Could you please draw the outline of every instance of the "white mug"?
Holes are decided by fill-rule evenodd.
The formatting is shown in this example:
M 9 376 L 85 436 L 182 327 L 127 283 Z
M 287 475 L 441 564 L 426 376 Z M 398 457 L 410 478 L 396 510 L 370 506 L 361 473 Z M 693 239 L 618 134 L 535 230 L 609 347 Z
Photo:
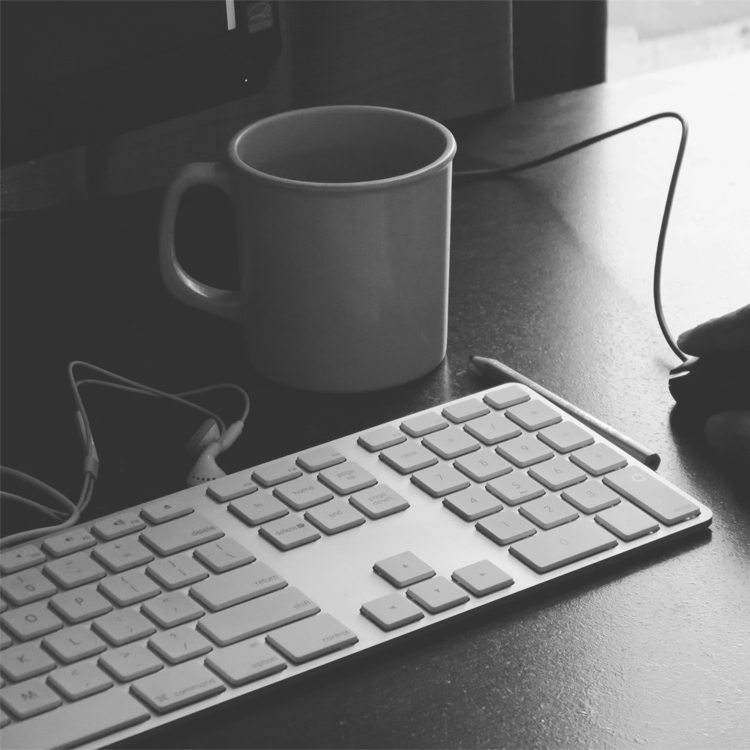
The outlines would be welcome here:
M 290 111 L 253 123 L 231 138 L 228 163 L 191 163 L 180 170 L 167 190 L 160 229 L 160 267 L 166 286 L 181 302 L 244 325 L 248 361 L 256 370 L 275 381 L 306 390 L 337 393 L 369 391 L 404 384 L 430 371 L 442 361 L 446 353 L 452 161 L 457 148 L 450 130 L 427 117 L 404 111 L 372 106 L 342 105 Z M 213 288 L 189 276 L 178 262 L 174 242 L 174 223 L 183 191 L 197 184 L 213 184 L 229 194 L 236 209 L 242 289 L 236 292 Z

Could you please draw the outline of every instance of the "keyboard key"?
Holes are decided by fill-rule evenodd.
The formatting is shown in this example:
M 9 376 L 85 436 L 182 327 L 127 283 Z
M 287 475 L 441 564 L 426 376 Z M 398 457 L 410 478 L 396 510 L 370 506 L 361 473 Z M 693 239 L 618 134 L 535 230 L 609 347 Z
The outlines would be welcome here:
M 384 559 L 374 564 L 373 570 L 398 588 L 402 588 L 435 576 L 435 571 L 415 555 L 407 551 Z
M 262 633 L 320 612 L 320 608 L 310 599 L 294 586 L 289 587 L 243 603 L 218 613 L 207 615 L 197 622 L 197 628 L 220 646 L 225 646 Z
M 114 685 L 111 678 L 93 664 L 85 663 L 76 664 L 54 670 L 48 677 L 48 683 L 70 700 L 76 701 L 110 688 Z
M 302 510 L 327 501 L 335 497 L 328 489 L 311 477 L 302 477 L 283 484 L 274 489 L 273 494 L 295 510 Z
M 168 522 L 156 527 L 144 530 L 140 535 L 140 539 L 160 554 L 165 556 L 191 548 L 224 536 L 224 532 L 212 522 L 199 513 L 192 513 L 191 515 Z
M 207 657 L 204 663 L 234 687 L 246 684 L 266 676 L 280 672 L 287 668 L 286 662 L 264 642 L 257 640 L 246 640 L 227 647 Z
M 95 620 L 92 624 L 92 628 L 107 639 L 110 643 L 116 646 L 121 646 L 151 635 L 157 631 L 154 625 L 138 612 L 132 609 L 117 610 Z
M 478 597 L 484 596 L 510 586 L 514 583 L 513 578 L 486 559 L 455 570 L 451 578 Z
M 240 498 L 229 503 L 229 510 L 250 526 L 255 526 L 284 516 L 289 513 L 289 508 L 266 491 L 262 490 L 251 496 Z
M 626 458 L 608 445 L 601 443 L 594 443 L 594 444 L 576 451 L 571 454 L 571 460 L 593 475 L 597 476 L 625 466 L 627 462 Z
M 556 491 L 561 490 L 572 485 L 582 482 L 587 478 L 586 474 L 578 468 L 571 462 L 562 456 L 557 457 L 529 469 L 529 475 L 544 485 L 549 489 Z
M 201 664 L 195 663 L 187 663 L 165 669 L 161 673 L 136 681 L 131 687 L 131 691 L 147 703 L 151 708 L 159 713 L 165 713 L 218 694 L 227 688 L 218 677 Z
M 502 409 L 524 402 L 529 401 L 530 397 L 520 386 L 513 384 L 508 384 L 486 394 L 483 398 L 484 401 L 497 409 Z
M 539 431 L 538 435 L 539 439 L 545 442 L 559 452 L 566 453 L 586 446 L 592 444 L 594 440 L 593 436 L 576 423 L 567 420 L 563 420 L 557 424 L 546 428 Z
M 346 461 L 344 463 L 328 469 L 321 471 L 318 476 L 321 481 L 341 495 L 345 495 L 375 485 L 378 481 L 371 473 L 364 469 L 353 461 Z
M 408 501 L 385 484 L 380 484 L 375 487 L 358 492 L 351 496 L 349 502 L 372 519 L 378 519 L 404 510 L 409 507 Z
M 457 427 L 449 427 L 446 429 L 423 438 L 422 444 L 445 459 L 452 459 L 479 449 L 480 443 L 463 430 Z
M 50 633 L 63 627 L 63 622 L 50 611 L 44 603 L 37 602 L 7 612 L 0 616 L 0 620 L 7 630 L 19 639 L 24 641 Z
M 208 653 L 214 649 L 211 643 L 203 636 L 187 625 L 183 625 L 176 628 L 158 633 L 148 640 L 148 645 L 170 664 L 178 664 Z
M 141 515 L 147 520 L 155 524 L 160 524 L 191 514 L 193 509 L 186 501 L 172 497 L 158 500 L 150 503 L 141 510 Z
M 191 595 L 210 609 L 215 611 L 220 610 L 287 586 L 286 580 L 264 563 L 257 562 L 248 566 L 219 575 L 214 576 L 202 582 L 192 586 L 190 590 Z
M 506 410 L 506 416 L 527 430 L 531 431 L 540 429 L 562 421 L 562 416 L 554 409 L 545 403 L 537 399 L 532 399 L 528 401 L 511 407 Z
M 484 403 L 475 398 L 471 398 L 445 406 L 442 410 L 442 415 L 446 417 L 455 423 L 462 423 L 489 414 L 490 410 Z
M 266 524 L 260 527 L 259 533 L 279 549 L 286 551 L 315 541 L 320 539 L 320 535 L 311 525 L 295 514 L 290 514 L 289 516 Z
M 302 476 L 302 472 L 291 459 L 280 459 L 261 465 L 254 470 L 252 476 L 255 480 L 264 486 L 269 487 Z
M 471 487 L 453 494 L 443 499 L 443 504 L 466 521 L 472 521 L 502 510 L 504 506 L 484 489 L 476 487 Z
M 677 491 L 662 483 L 656 478 L 637 466 L 631 465 L 626 468 L 604 477 L 604 482 L 618 492 L 655 517 L 664 524 L 673 525 L 698 515 L 700 511 L 697 505 Z
M 441 575 L 418 584 L 406 590 L 406 595 L 433 614 L 438 613 L 465 603 L 470 600 L 468 595 L 453 583 Z
M 380 459 L 404 475 L 435 464 L 438 462 L 438 458 L 430 451 L 420 444 L 412 442 L 387 449 L 381 452 Z
M 400 428 L 413 437 L 421 437 L 427 434 L 446 428 L 449 423 L 439 415 L 433 412 L 429 412 L 403 420 Z
M 385 631 L 393 630 L 424 618 L 424 612 L 411 602 L 399 594 L 395 592 L 366 603 L 361 606 L 360 611 L 369 619 L 374 622 Z
M 533 479 L 527 475 L 521 472 L 515 471 L 512 473 L 493 480 L 487 483 L 486 488 L 495 495 L 509 504 L 514 505 L 530 500 L 543 495 L 546 493 L 545 489 Z
M 42 682 L 38 680 L 30 680 L 30 681 L 4 688 L 0 693 L 0 699 L 4 707 L 8 708 L 18 719 L 27 719 L 41 713 L 49 711 L 62 705 L 62 701 L 59 696 Z M 3 733 L 4 747 L 7 740 L 7 734 Z M 6 747 L 15 747 L 10 745 Z
M 0 554 L 0 573 L 6 575 L 18 572 L 42 563 L 46 561 L 46 555 L 37 547 L 33 545 L 24 545 Z
M 524 504 L 519 508 L 519 513 L 532 521 L 545 530 L 567 523 L 579 517 L 579 513 L 559 497 L 542 497 Z
M 139 644 L 131 644 L 106 652 L 99 658 L 98 663 L 120 681 L 127 682 L 140 678 L 158 671 L 164 668 L 164 663 L 144 646 Z
M 548 531 L 537 534 L 533 537 L 514 543 L 510 548 L 510 553 L 539 573 L 544 573 L 617 546 L 617 539 L 600 526 L 587 519 L 580 519 Z
M 56 593 L 57 589 L 51 581 L 41 573 L 39 569 L 34 569 L 4 576 L 0 581 L 0 591 L 8 600 L 17 605 L 29 604 L 48 597 Z
M 209 573 L 201 564 L 188 555 L 180 553 L 164 559 L 157 559 L 146 568 L 147 573 L 163 587 L 169 589 L 176 589 L 203 580 L 208 577 Z
M 654 532 L 658 530 L 659 526 L 650 515 L 629 503 L 621 503 L 600 513 L 595 518 L 599 523 L 625 541 L 629 541 Z
M 477 482 L 485 482 L 512 471 L 512 466 L 504 459 L 494 452 L 487 450 L 481 450 L 462 457 L 458 459 L 454 462 L 454 466 L 472 479 Z
M 500 545 L 507 545 L 536 534 L 537 530 L 532 523 L 511 511 L 493 515 L 480 521 L 476 525 L 477 530 Z
M 141 608 L 141 612 L 146 615 L 163 628 L 173 628 L 196 619 L 206 614 L 201 606 L 183 592 L 173 591 L 146 602 Z
M 342 463 L 347 459 L 332 445 L 324 445 L 304 452 L 298 455 L 297 459 L 297 463 L 308 471 L 312 472 L 321 470 L 337 464 Z
M 119 575 L 110 577 L 100 582 L 98 589 L 119 606 L 128 606 L 145 600 L 158 595 L 162 592 L 153 581 L 139 571 L 129 571 Z
M 215 573 L 223 573 L 251 563 L 255 561 L 255 556 L 235 539 L 227 536 L 219 540 L 198 547 L 192 554 L 195 558 L 206 565 Z
M 78 552 L 48 563 L 44 567 L 45 572 L 57 583 L 64 588 L 71 588 L 89 583 L 105 577 L 107 572 L 85 552 Z
M 55 669 L 56 663 L 36 645 L 27 643 L 9 648 L 3 652 L 0 667 L 4 675 L 14 681 L 26 680 Z
M 46 713 L 19 723 L 6 727 L 3 733 L 4 744 L 10 748 L 28 748 L 39 747 L 39 738 L 53 737 L 57 747 L 73 747 L 113 733 L 145 721 L 151 717 L 149 711 L 139 702 L 119 689 L 113 689 L 77 702 L 63 706 L 50 713 Z
M 112 541 L 98 546 L 92 551 L 92 555 L 100 562 L 104 564 L 111 570 L 115 572 L 122 572 L 152 561 L 154 557 L 153 553 L 139 543 L 135 537 Z
M 43 549 L 48 553 L 56 557 L 60 557 L 95 546 L 97 541 L 89 532 L 82 528 L 78 528 L 46 539 L 42 545 Z
M 92 530 L 97 536 L 106 541 L 110 541 L 144 529 L 146 525 L 142 519 L 134 512 L 126 512 L 102 520 L 97 522 L 92 526 Z
M 461 474 L 449 466 L 442 464 L 422 470 L 411 476 L 411 481 L 434 497 L 439 497 L 469 487 L 470 483 L 465 476 Z
M 612 506 L 620 502 L 620 498 L 614 491 L 595 480 L 587 480 L 586 482 L 568 488 L 562 493 L 562 497 L 584 513 L 590 514 Z
M 521 435 L 521 431 L 519 427 L 504 416 L 496 413 L 493 413 L 478 419 L 472 421 L 464 426 L 464 430 L 484 443 L 488 445 L 493 445 L 502 441 Z
M 375 452 L 406 441 L 406 436 L 394 426 L 387 425 L 365 433 L 359 436 L 357 442 L 371 452 Z
M 206 494 L 217 502 L 223 503 L 252 494 L 258 490 L 257 486 L 245 472 L 219 478 L 208 483 L 206 490 Z
M 327 534 L 332 535 L 355 527 L 365 523 L 365 519 L 359 512 L 339 498 L 335 498 L 321 506 L 311 509 L 305 513 L 305 518 Z
M 520 467 L 526 467 L 553 458 L 554 452 L 540 441 L 533 435 L 524 435 L 498 445 L 495 449 L 498 454 L 500 454 Z
M 47 650 L 59 659 L 67 664 L 99 654 L 106 650 L 107 646 L 100 638 L 83 625 L 77 625 L 46 636 L 41 642 Z
M 266 641 L 294 663 L 302 663 L 319 657 L 354 644 L 360 639 L 353 632 L 329 614 L 325 613 L 314 617 L 282 627 L 266 636 Z

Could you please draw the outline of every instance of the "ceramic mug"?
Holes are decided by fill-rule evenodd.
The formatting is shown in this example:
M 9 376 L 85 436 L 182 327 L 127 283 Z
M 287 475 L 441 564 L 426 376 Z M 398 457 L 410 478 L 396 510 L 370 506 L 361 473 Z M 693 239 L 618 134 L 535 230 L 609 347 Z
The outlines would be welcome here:
M 181 169 L 168 188 L 162 213 L 160 236 L 160 268 L 169 292 L 186 304 L 241 324 L 244 328 L 247 355 L 253 368 L 275 381 L 306 390 L 338 393 L 369 391 L 402 384 L 429 372 L 443 360 L 446 351 L 452 160 L 457 148 L 451 132 L 439 123 L 418 114 L 381 107 L 343 105 L 294 110 L 253 123 L 231 138 L 228 163 L 191 163 Z M 207 286 L 187 274 L 178 261 L 174 241 L 175 219 L 183 191 L 197 184 L 212 184 L 227 193 L 233 202 L 238 223 L 241 287 L 239 293 Z

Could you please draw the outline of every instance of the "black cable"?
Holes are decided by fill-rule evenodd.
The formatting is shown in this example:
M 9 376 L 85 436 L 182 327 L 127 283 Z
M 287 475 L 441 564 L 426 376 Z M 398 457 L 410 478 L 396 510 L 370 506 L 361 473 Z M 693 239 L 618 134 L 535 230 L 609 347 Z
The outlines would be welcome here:
M 671 118 L 678 120 L 682 129 L 680 142 L 675 160 L 662 218 L 655 258 L 653 289 L 654 302 L 658 324 L 669 346 L 683 362 L 689 358 L 679 349 L 666 323 L 664 316 L 661 297 L 661 274 L 666 235 L 675 192 L 688 136 L 688 124 L 682 116 L 674 112 L 661 112 L 592 137 L 542 157 L 526 162 L 508 167 L 501 167 L 467 170 L 453 173 L 454 179 L 484 179 L 510 176 L 535 167 L 543 165 L 588 147 L 608 138 L 660 119 Z

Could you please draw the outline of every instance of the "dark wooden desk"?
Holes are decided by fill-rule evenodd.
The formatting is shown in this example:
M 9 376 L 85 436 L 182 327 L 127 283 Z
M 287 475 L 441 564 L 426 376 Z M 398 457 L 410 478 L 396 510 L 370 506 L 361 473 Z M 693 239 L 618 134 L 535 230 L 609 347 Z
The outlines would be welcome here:
M 662 474 L 708 504 L 715 514 L 711 532 L 505 611 L 490 612 L 407 645 L 194 720 L 141 742 L 144 747 L 364 748 L 447 747 L 748 747 L 750 729 L 750 481 L 722 464 L 703 444 L 699 426 L 674 409 L 667 388 L 667 371 L 677 363 L 657 328 L 651 300 L 652 265 L 661 214 L 678 137 L 677 124 L 663 120 L 517 178 L 457 186 L 454 191 L 449 352 L 441 368 L 419 381 L 391 391 L 359 396 L 316 396 L 282 389 L 255 376 L 243 363 L 238 330 L 174 302 L 157 277 L 157 232 L 161 194 L 140 195 L 3 224 L 2 353 L 3 463 L 28 471 L 77 498 L 81 461 L 65 370 L 66 362 L 78 357 L 154 386 L 175 390 L 228 381 L 243 384 L 253 397 L 249 429 L 220 463 L 231 472 L 488 387 L 466 365 L 470 353 L 496 357 L 662 454 Z M 674 109 L 687 116 L 692 129 L 669 234 L 664 272 L 664 306 L 674 333 L 748 302 L 750 290 L 750 111 L 750 55 L 746 55 L 533 102 L 454 126 L 460 144 L 456 168 L 492 159 L 509 165 L 660 110 Z M 195 418 L 166 404 L 92 391 L 88 397 L 102 469 L 88 518 L 178 490 L 189 467 L 181 452 Z M 217 259 L 212 282 L 233 277 L 228 205 L 206 193 L 195 193 L 180 220 L 186 264 L 201 265 L 199 248 L 210 242 Z M 6 530 L 24 520 L 3 509 Z M 236 406 L 229 400 L 215 403 L 230 418 Z

